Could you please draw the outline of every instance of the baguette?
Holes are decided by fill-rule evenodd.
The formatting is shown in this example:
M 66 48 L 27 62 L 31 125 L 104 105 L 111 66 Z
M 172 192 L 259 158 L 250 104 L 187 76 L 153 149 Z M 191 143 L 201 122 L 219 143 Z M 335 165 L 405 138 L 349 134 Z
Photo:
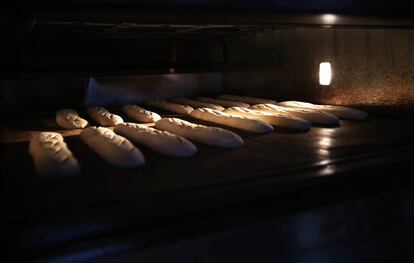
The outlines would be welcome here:
M 260 104 L 277 104 L 277 101 L 269 99 L 257 98 L 258 97 L 242 96 L 225 94 L 223 95 L 218 96 L 219 99 L 234 101 L 238 101 L 246 103 L 251 105 Z
M 287 101 L 279 103 L 280 106 L 296 108 L 304 109 L 317 110 L 332 114 L 336 116 L 341 119 L 352 120 L 363 120 L 365 119 L 369 116 L 366 112 L 356 109 L 348 107 L 343 106 L 325 105 L 319 105 L 305 102 L 293 101 Z
M 61 127 L 65 129 L 80 129 L 85 127 L 89 123 L 85 119 L 81 118 L 75 110 L 69 109 L 61 109 L 56 112 L 56 123 Z
M 331 114 L 319 111 L 313 110 L 303 109 L 284 107 L 276 105 L 270 104 L 258 104 L 251 107 L 249 109 L 258 110 L 264 112 L 272 113 L 285 114 L 310 121 L 311 123 L 324 125 L 335 126 L 339 125 L 339 119 L 335 116 Z
M 146 101 L 146 104 L 151 106 L 155 107 L 172 112 L 179 114 L 185 115 L 189 115 L 193 109 L 192 107 L 175 103 L 170 102 L 165 100 L 155 99 L 156 100 L 152 100 Z
M 129 123 L 122 123 L 117 125 L 114 129 L 115 132 L 129 139 L 134 142 L 144 145 L 153 150 L 162 154 L 170 156 L 179 157 L 187 157 L 192 156 L 197 153 L 197 149 L 191 142 L 184 138 L 180 136 L 171 133 L 167 131 L 158 130 L 141 124 Z
M 311 126 L 310 122 L 303 119 L 287 115 L 287 114 L 272 113 L 268 113 L 251 109 L 238 107 L 232 107 L 225 110 L 224 112 L 232 115 L 256 119 L 263 121 L 275 126 L 299 130 L 309 130 L 310 126 Z
M 251 132 L 260 133 L 268 133 L 273 131 L 273 127 L 269 124 L 263 121 L 255 119 L 250 119 L 245 117 L 233 116 L 227 113 L 220 111 L 204 108 L 194 110 L 190 115 L 195 118 L 223 125 Z
M 214 104 L 211 103 L 198 101 L 190 99 L 182 98 L 175 98 L 170 100 L 176 103 L 190 106 L 194 108 L 209 108 L 217 110 L 224 110 L 224 107 Z
M 68 148 L 61 134 L 53 132 L 41 132 L 32 138 L 29 145 L 29 154 L 33 157 L 35 168 L 38 174 L 44 176 L 71 176 L 78 175 L 81 169 L 80 165 Z
M 102 107 L 95 106 L 93 107 L 88 107 L 87 111 L 91 118 L 97 123 L 102 126 L 108 127 L 112 127 L 118 124 L 123 122 L 123 119 L 119 116 L 111 113 L 106 109 Z
M 155 123 L 155 128 L 163 130 L 168 131 L 191 140 L 210 145 L 228 149 L 236 148 L 240 147 L 244 143 L 242 138 L 236 134 L 228 130 L 216 127 L 210 127 L 193 123 L 176 118 L 163 118 Z
M 158 121 L 158 120 L 162 118 L 157 113 L 149 111 L 143 108 L 136 105 L 132 105 L 128 104 L 123 106 L 122 109 L 127 115 L 128 116 L 133 119 L 144 123 L 150 123 Z
M 204 102 L 211 103 L 219 105 L 223 107 L 250 107 L 250 105 L 246 103 L 242 102 L 225 100 L 211 98 L 209 97 L 199 97 L 195 99 L 202 102 Z
M 101 127 L 90 127 L 85 129 L 80 133 L 80 137 L 82 141 L 101 157 L 108 162 L 116 166 L 128 168 L 140 166 L 145 163 L 145 159 L 139 149 L 135 147 L 132 143 L 123 137 L 116 134 L 111 130 L 107 128 Z

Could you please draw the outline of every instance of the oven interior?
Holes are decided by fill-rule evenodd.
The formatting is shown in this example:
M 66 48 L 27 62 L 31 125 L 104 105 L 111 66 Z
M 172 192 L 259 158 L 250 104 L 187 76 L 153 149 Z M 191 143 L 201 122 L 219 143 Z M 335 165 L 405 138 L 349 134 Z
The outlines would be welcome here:
M 405 253 L 413 232 L 412 195 L 409 170 L 414 151 L 413 115 L 414 109 L 414 21 L 405 17 L 376 17 L 319 13 L 285 13 L 175 9 L 170 12 L 157 9 L 74 7 L 63 7 L 34 8 L 19 12 L 12 8 L 3 14 L 2 25 L 3 37 L 1 87 L 2 126 L 1 143 L 2 191 L 7 224 L 1 229 L 5 236 L 2 241 L 15 258 L 40 262 L 105 262 L 116 256 L 148 262 L 168 262 L 161 254 L 175 255 L 185 261 L 203 252 L 205 262 L 221 261 L 252 262 L 247 258 L 230 257 L 222 250 L 233 251 L 245 246 L 258 249 L 252 242 L 236 243 L 237 238 L 243 239 L 269 231 L 269 237 L 257 236 L 263 243 L 278 245 L 277 254 L 287 262 L 311 262 L 297 259 L 312 250 L 329 258 L 342 253 L 342 244 L 362 240 L 374 241 L 373 233 L 380 233 L 383 242 L 374 245 L 390 248 L 385 239 L 398 240 L 388 258 L 374 252 L 374 246 L 368 246 L 363 256 L 390 259 Z M 305 134 L 277 128 L 271 134 L 259 135 L 233 130 L 244 138 L 246 144 L 239 149 L 228 151 L 198 144 L 199 153 L 190 159 L 178 159 L 161 156 L 145 148 L 141 148 L 147 160 L 145 167 L 136 169 L 119 169 L 107 164 L 81 142 L 78 135 L 80 130 L 60 130 L 54 121 L 55 110 L 66 107 L 76 108 L 84 117 L 86 106 L 101 105 L 131 121 L 121 113 L 120 106 L 129 103 L 140 103 L 153 98 L 216 96 L 222 94 L 236 94 L 283 100 L 296 100 L 324 104 L 352 106 L 367 111 L 371 117 L 365 121 L 341 121 L 339 127 L 314 126 Z M 59 131 L 82 164 L 82 175 L 74 178 L 39 178 L 27 150 L 29 139 L 39 131 Z M 320 62 L 331 62 L 332 80 L 329 86 L 319 85 L 318 72 Z M 351 216 L 355 214 L 376 218 L 380 221 L 366 230 L 364 223 Z M 347 247 L 351 259 L 360 259 L 360 247 Z M 163 116 L 175 116 L 198 123 L 212 124 L 154 109 Z M 402 219 L 399 230 L 385 227 Z M 263 248 L 263 255 L 274 256 L 272 248 Z M 316 237 L 307 240 L 305 234 L 313 231 Z M 260 254 L 250 253 L 250 259 L 260 259 Z M 391 212 L 400 216 L 380 216 Z

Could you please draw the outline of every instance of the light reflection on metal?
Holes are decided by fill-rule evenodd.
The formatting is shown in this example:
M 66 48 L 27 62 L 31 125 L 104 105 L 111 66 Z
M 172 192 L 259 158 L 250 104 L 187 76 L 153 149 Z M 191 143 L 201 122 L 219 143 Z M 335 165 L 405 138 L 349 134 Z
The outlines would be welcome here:
M 317 147 L 316 147 L 318 152 L 316 153 L 322 156 L 329 157 L 330 155 L 330 148 L 332 148 L 334 140 L 333 139 L 333 135 L 338 131 L 334 128 L 322 128 L 318 130 L 318 138 L 320 138 L 317 142 L 316 140 Z
M 332 160 L 325 159 L 327 160 L 322 160 L 316 164 L 322 168 L 320 169 L 318 175 L 323 176 L 325 176 L 333 174 L 336 172 L 336 169 L 334 164 L 332 164 Z
M 335 173 L 336 169 L 335 171 L 335 166 L 333 165 L 328 165 L 322 169 L 319 173 L 319 175 L 324 176 L 330 175 Z

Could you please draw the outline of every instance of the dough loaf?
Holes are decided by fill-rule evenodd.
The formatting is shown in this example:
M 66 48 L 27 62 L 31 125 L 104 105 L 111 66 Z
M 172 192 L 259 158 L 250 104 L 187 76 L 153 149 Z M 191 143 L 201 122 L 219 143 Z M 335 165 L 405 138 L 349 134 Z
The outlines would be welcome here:
M 101 157 L 108 162 L 116 166 L 128 168 L 140 166 L 145 163 L 145 159 L 140 150 L 135 147 L 131 142 L 123 137 L 116 134 L 111 130 L 107 128 L 101 127 L 90 127 L 85 129 L 80 133 L 80 137 L 82 141 Z
M 356 109 L 348 107 L 341 106 L 325 105 L 319 105 L 305 102 L 293 101 L 287 101 L 279 103 L 280 106 L 296 108 L 315 110 L 317 110 L 329 113 L 334 115 L 341 119 L 354 120 L 363 120 L 365 119 L 369 116 L 366 112 Z
M 339 125 L 339 119 L 335 116 L 331 114 L 315 110 L 304 109 L 284 107 L 276 105 L 270 104 L 258 104 L 249 108 L 256 110 L 273 113 L 285 114 L 307 120 L 314 124 L 319 124 L 324 125 L 335 126 Z
M 41 132 L 32 138 L 29 145 L 29 154 L 33 157 L 35 168 L 38 174 L 44 176 L 71 176 L 80 174 L 81 169 L 80 165 L 68 148 L 61 134 L 53 132 Z
M 69 109 L 61 109 L 56 112 L 56 123 L 61 127 L 65 129 L 80 129 L 86 127 L 88 123 L 85 119 L 81 118 L 75 110 Z
M 299 130 L 308 130 L 311 126 L 310 122 L 303 119 L 291 116 L 287 114 L 283 114 L 259 111 L 246 108 L 236 107 L 232 107 L 225 110 L 224 112 L 232 115 L 256 119 L 263 121 L 275 126 Z
M 237 101 L 244 102 L 251 105 L 260 104 L 277 104 L 277 101 L 268 99 L 259 98 L 246 96 L 242 96 L 225 94 L 223 95 L 218 96 L 219 99 L 234 101 Z
M 246 103 L 242 102 L 226 100 L 210 98 L 208 97 L 197 97 L 196 100 L 204 102 L 216 104 L 227 108 L 228 107 L 250 107 L 250 105 Z
M 144 123 L 150 123 L 158 121 L 158 120 L 162 118 L 157 113 L 149 111 L 143 108 L 136 105 L 132 105 L 128 104 L 123 106 L 122 109 L 127 115 L 128 116 L 133 119 Z
M 112 127 L 118 124 L 123 122 L 123 119 L 119 116 L 111 113 L 106 109 L 102 107 L 95 106 L 93 107 L 88 107 L 87 111 L 91 118 L 101 126 Z
M 192 107 L 175 103 L 170 102 L 165 100 L 155 99 L 157 100 L 152 100 L 146 101 L 146 104 L 155 107 L 172 112 L 179 114 L 185 115 L 189 115 L 193 109 Z
M 250 119 L 245 117 L 235 116 L 230 115 L 230 114 L 219 111 L 206 108 L 201 108 L 193 111 L 191 114 L 192 117 L 206 121 L 215 123 L 243 130 L 251 132 L 260 133 L 268 133 L 273 131 L 273 127 L 269 124 L 263 121 L 256 119 Z
M 197 153 L 197 149 L 193 143 L 182 137 L 171 133 L 167 131 L 164 131 L 145 126 L 146 125 L 131 123 L 122 123 L 117 125 L 114 129 L 115 132 L 129 139 L 134 142 L 144 145 L 153 150 L 162 154 L 170 156 L 179 157 L 187 157 L 192 156 Z
M 224 110 L 224 107 L 214 104 L 206 102 L 203 102 L 185 98 L 175 98 L 170 100 L 176 103 L 190 106 L 194 108 L 209 108 L 217 110 Z
M 244 143 L 242 138 L 236 134 L 228 130 L 216 127 L 212 127 L 196 124 L 176 118 L 163 118 L 155 123 L 155 127 L 158 129 L 164 130 L 187 138 L 191 140 L 210 145 L 228 149 L 240 147 Z

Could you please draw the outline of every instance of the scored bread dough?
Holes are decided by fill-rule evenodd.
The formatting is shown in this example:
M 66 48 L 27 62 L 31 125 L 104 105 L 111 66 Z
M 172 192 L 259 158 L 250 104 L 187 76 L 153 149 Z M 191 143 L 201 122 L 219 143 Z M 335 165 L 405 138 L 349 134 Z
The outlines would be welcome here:
M 325 105 L 319 105 L 305 102 L 295 101 L 286 101 L 278 104 L 278 105 L 286 107 L 298 108 L 305 109 L 317 110 L 329 113 L 334 115 L 341 119 L 354 120 L 363 120 L 365 119 L 369 116 L 366 112 L 356 109 L 348 107 L 343 106 Z
M 95 152 L 105 160 L 110 163 L 116 166 L 128 168 L 140 166 L 145 164 L 145 159 L 140 150 L 133 145 L 130 141 L 123 137 L 116 134 L 111 130 L 107 128 L 101 127 L 90 127 L 83 130 L 80 134 L 81 140 Z
M 35 168 L 38 174 L 44 176 L 69 176 L 78 175 L 82 171 L 79 163 L 68 148 L 61 134 L 53 132 L 41 132 L 32 138 L 29 145 L 29 154 L 33 157 Z
M 251 109 L 266 112 L 274 113 L 285 114 L 303 119 L 307 120 L 314 124 L 319 124 L 324 125 L 335 126 L 339 125 L 339 119 L 333 115 L 328 113 L 315 110 L 303 109 L 284 107 L 272 104 L 257 104 L 249 108 Z
M 199 97 L 195 99 L 195 100 L 203 102 L 211 103 L 225 107 L 250 107 L 250 105 L 246 103 L 243 102 L 226 100 L 216 99 L 208 97 Z
M 275 126 L 287 128 L 291 129 L 304 130 L 309 130 L 310 126 L 311 126 L 310 122 L 303 119 L 292 116 L 285 114 L 265 112 L 239 107 L 230 107 L 232 108 L 227 108 L 224 112 L 232 115 L 256 119 L 263 121 Z
M 155 127 L 158 129 L 164 130 L 184 137 L 188 139 L 209 145 L 215 146 L 228 149 L 236 148 L 240 147 L 244 143 L 242 138 L 236 134 L 228 130 L 216 127 L 212 127 L 196 124 L 176 118 L 163 118 L 155 123 Z
M 85 127 L 88 123 L 88 121 L 80 117 L 76 111 L 72 109 L 61 109 L 56 112 L 56 116 L 55 119 L 57 124 L 61 127 L 65 129 L 80 129 Z
M 209 108 L 217 110 L 224 110 L 224 107 L 214 104 L 206 102 L 203 102 L 185 98 L 174 98 L 170 100 L 176 103 L 190 106 L 194 108 Z
M 153 99 L 155 100 L 150 100 L 146 101 L 146 104 L 151 106 L 159 108 L 172 112 L 179 114 L 185 115 L 189 115 L 193 109 L 192 107 L 185 105 L 174 103 L 164 100 L 158 99 Z
M 158 120 L 162 118 L 157 113 L 149 111 L 143 108 L 136 105 L 132 105 L 128 104 L 123 106 L 122 109 L 129 117 L 135 120 L 146 123 L 149 123 L 158 121 Z
M 237 116 L 233 116 L 227 113 L 220 111 L 210 109 L 206 108 L 201 108 L 193 111 L 191 114 L 192 117 L 206 121 L 215 123 L 243 130 L 251 132 L 260 133 L 268 133 L 273 131 L 273 127 L 269 124 L 261 120 Z
M 218 96 L 219 99 L 234 101 L 238 101 L 253 105 L 258 104 L 277 104 L 277 101 L 269 99 L 260 98 L 247 96 L 243 96 L 235 95 L 226 94 Z
M 167 131 L 158 130 L 141 124 L 131 123 L 122 123 L 117 125 L 114 129 L 115 132 L 124 136 L 134 142 L 144 145 L 153 150 L 162 154 L 170 156 L 179 157 L 187 157 L 192 156 L 197 153 L 197 149 L 195 145 L 186 139 L 180 136 L 171 133 Z
M 100 125 L 107 127 L 112 127 L 118 124 L 123 122 L 123 120 L 120 116 L 110 113 L 107 109 L 98 106 L 88 107 L 87 111 L 91 118 Z

